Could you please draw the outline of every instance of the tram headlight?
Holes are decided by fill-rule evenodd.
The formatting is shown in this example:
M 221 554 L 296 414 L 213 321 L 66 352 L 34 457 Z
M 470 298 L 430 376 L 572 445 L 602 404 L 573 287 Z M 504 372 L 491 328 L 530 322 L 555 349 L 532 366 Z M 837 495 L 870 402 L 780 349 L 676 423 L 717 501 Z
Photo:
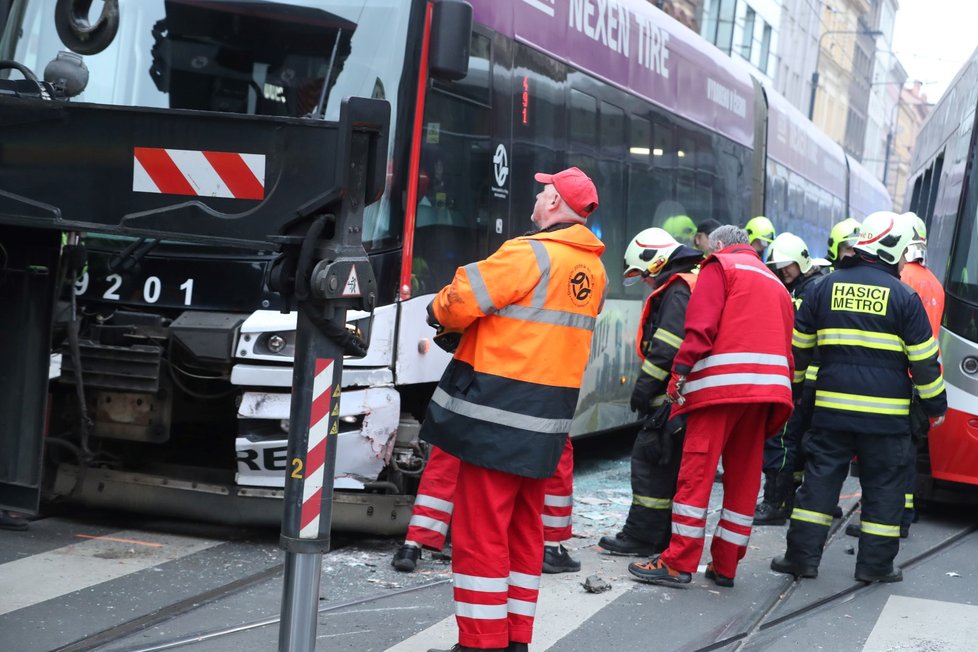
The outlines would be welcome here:
M 963 372 L 970 375 L 974 375 L 978 374 L 978 358 L 972 356 L 968 356 L 963 359 L 961 363 L 961 368 Z
M 286 347 L 287 343 L 286 339 L 276 333 L 268 338 L 268 342 L 267 343 L 269 350 L 275 353 L 280 353 Z

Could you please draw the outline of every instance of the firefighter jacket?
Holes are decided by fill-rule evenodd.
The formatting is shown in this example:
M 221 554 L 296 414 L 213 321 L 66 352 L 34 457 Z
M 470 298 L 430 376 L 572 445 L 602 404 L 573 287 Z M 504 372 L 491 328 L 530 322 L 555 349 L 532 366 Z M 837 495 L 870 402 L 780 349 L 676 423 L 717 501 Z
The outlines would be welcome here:
M 812 288 L 798 312 L 793 339 L 795 359 L 799 370 L 809 366 L 812 351 L 817 346 L 821 361 L 815 388 L 815 408 L 812 421 L 813 428 L 875 434 L 907 435 L 910 431 L 910 408 L 913 386 L 918 390 L 924 412 L 931 416 L 943 415 L 947 404 L 937 347 L 922 304 L 916 293 L 897 278 L 896 267 L 858 253 L 840 262 L 839 268 Z
M 900 279 L 916 291 L 922 302 L 934 337 L 939 340 L 941 322 L 944 310 L 945 298 L 945 292 L 940 282 L 932 272 L 918 261 L 906 263 L 900 274 Z
M 459 268 L 451 284 L 437 293 L 433 305 L 434 316 L 446 329 L 464 331 L 458 347 L 431 398 L 420 437 L 468 463 L 526 477 L 545 478 L 554 474 L 574 415 L 584 370 L 589 357 L 592 335 L 606 290 L 606 273 L 599 257 L 605 246 L 582 224 L 510 239 L 488 258 Z
M 674 407 L 673 416 L 705 406 L 735 403 L 772 403 L 763 435 L 770 436 L 782 428 L 792 410 L 791 382 L 792 376 L 791 337 L 794 312 L 790 296 L 784 285 L 762 262 L 749 245 L 732 245 L 710 256 L 702 263 L 696 290 L 691 297 L 687 311 L 684 341 L 675 359 L 673 372 L 688 376 L 684 391 L 685 403 Z
M 678 271 L 663 279 L 645 301 L 636 336 L 637 355 L 643 360 L 640 373 L 648 375 L 655 381 L 652 405 L 657 406 L 665 403 L 665 393 L 673 361 L 683 340 L 686 312 L 691 293 L 698 277 L 696 271 Z M 697 259 L 687 266 L 692 269 L 699 265 Z
M 791 296 L 796 315 L 808 292 L 816 282 L 829 273 L 826 269 L 806 276 L 802 275 L 795 279 L 787 288 Z M 807 369 L 800 369 L 796 366 L 794 371 L 793 386 L 793 391 L 797 399 L 803 384 L 813 387 L 817 376 L 819 361 L 816 347 L 813 352 Z

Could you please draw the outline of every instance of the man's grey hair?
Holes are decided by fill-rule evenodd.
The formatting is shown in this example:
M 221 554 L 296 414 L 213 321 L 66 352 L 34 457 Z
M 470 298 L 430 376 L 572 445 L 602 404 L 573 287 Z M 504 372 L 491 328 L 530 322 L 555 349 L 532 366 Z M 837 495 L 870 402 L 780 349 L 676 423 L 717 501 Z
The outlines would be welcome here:
M 727 246 L 738 244 L 748 244 L 748 234 L 744 229 L 735 225 L 726 224 L 718 227 L 709 234 L 708 243 L 711 251 L 717 251 Z

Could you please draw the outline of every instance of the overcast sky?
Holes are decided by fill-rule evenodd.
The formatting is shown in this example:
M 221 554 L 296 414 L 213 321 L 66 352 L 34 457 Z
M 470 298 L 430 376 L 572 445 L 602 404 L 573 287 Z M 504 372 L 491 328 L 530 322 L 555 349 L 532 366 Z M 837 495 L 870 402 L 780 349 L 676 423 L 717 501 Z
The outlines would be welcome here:
M 896 18 L 893 49 L 909 76 L 909 80 L 919 80 L 924 82 L 923 89 L 930 101 L 936 102 L 964 63 L 978 46 L 978 3 L 974 0 L 899 0 L 900 7 Z

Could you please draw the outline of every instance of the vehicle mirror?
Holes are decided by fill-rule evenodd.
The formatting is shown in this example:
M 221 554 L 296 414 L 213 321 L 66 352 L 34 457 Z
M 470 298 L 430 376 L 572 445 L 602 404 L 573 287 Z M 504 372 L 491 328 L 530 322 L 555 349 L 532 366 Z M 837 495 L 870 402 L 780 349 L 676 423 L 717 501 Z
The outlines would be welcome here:
M 472 6 L 463 0 L 436 0 L 433 5 L 429 57 L 429 73 L 432 78 L 445 81 L 456 81 L 465 77 L 468 72 L 470 38 L 472 31 Z

